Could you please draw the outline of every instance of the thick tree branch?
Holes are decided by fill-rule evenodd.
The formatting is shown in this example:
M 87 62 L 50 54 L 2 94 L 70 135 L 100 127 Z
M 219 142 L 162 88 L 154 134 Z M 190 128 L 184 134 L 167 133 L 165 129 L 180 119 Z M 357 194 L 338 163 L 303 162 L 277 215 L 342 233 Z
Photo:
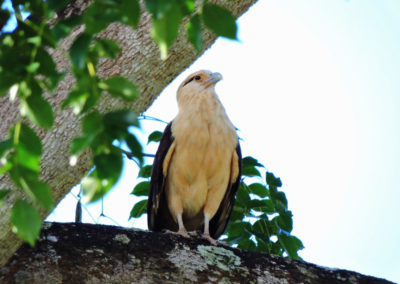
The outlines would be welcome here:
M 236 249 L 220 245 L 218 247 L 210 245 L 205 239 L 192 237 L 186 238 L 171 233 L 157 233 L 111 226 L 69 223 L 69 224 L 54 223 L 46 225 L 41 238 L 34 249 L 27 245 L 21 247 L 4 267 L 0 269 L 0 283 L 7 283 L 194 283 L 330 283 L 392 283 L 385 280 L 359 274 L 351 271 L 321 267 L 314 264 L 266 254 Z
M 123 108 L 132 108 L 139 113 L 145 111 L 166 85 L 193 62 L 202 53 L 196 53 L 186 38 L 182 26 L 180 36 L 171 49 L 167 60 L 161 62 L 158 48 L 149 35 L 149 31 L 151 24 L 151 18 L 149 14 L 143 13 L 137 31 L 118 23 L 110 25 L 101 35 L 108 38 L 115 39 L 120 45 L 122 51 L 120 55 L 115 61 L 107 60 L 101 61 L 99 65 L 99 74 L 105 78 L 117 74 L 128 78 L 136 84 L 140 93 L 140 97 L 135 103 L 128 103 L 108 97 L 103 98 L 97 108 L 102 112 Z M 71 111 L 61 111 L 59 107 L 74 84 L 73 76 L 69 72 L 68 50 L 73 40 L 85 27 L 80 27 L 73 32 L 70 37 L 62 41 L 59 49 L 52 52 L 52 56 L 57 64 L 58 69 L 67 73 L 54 94 L 47 96 L 52 105 L 56 115 L 54 126 L 51 131 L 37 130 L 43 141 L 43 147 L 44 151 L 41 164 L 42 172 L 41 178 L 51 186 L 54 199 L 58 203 L 72 187 L 79 182 L 82 177 L 90 168 L 90 153 L 86 152 L 80 156 L 78 163 L 73 168 L 69 164 L 69 145 L 72 139 L 80 134 L 80 126 L 79 121 Z M 16 249 L 20 246 L 21 242 L 11 231 L 9 220 L 11 206 L 20 194 L 16 189 L 8 197 L 0 209 L 0 265 L 3 265 Z M 6 139 L 9 129 L 19 117 L 19 107 L 17 102 L 10 102 L 8 97 L 2 97 L 0 101 L 0 140 Z M 239 1 L 215 1 L 229 9 L 238 17 L 242 14 L 257 0 L 243 0 Z M 216 40 L 214 35 L 207 31 L 204 35 L 204 51 Z M 0 188 L 15 188 L 7 176 L 0 176 Z M 84 8 L 88 1 L 78 0 Z M 41 216 L 46 217 L 44 211 Z

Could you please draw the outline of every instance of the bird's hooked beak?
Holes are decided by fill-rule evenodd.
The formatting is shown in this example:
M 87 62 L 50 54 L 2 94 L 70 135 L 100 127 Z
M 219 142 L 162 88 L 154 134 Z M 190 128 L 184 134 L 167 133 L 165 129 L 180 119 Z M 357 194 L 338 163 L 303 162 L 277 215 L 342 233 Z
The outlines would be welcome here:
M 213 73 L 211 75 L 205 82 L 207 86 L 215 85 L 218 82 L 223 78 L 221 74 L 217 72 Z

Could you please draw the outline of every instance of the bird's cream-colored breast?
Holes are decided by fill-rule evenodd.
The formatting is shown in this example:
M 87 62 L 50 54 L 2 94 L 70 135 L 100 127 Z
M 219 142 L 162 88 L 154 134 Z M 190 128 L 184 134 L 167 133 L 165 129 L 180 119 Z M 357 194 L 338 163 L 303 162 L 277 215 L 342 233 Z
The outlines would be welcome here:
M 206 89 L 192 97 L 186 97 L 179 102 L 180 106 L 180 110 L 172 125 L 172 134 L 174 138 L 175 149 L 170 164 L 167 177 L 167 195 L 172 195 L 177 194 L 182 196 L 184 217 L 190 218 L 199 214 L 205 205 L 207 196 L 209 190 L 217 190 L 226 191 L 231 175 L 231 161 L 237 145 L 237 136 L 233 125 L 227 116 L 225 110 L 212 89 Z M 215 202 L 221 202 L 221 200 L 215 200 Z

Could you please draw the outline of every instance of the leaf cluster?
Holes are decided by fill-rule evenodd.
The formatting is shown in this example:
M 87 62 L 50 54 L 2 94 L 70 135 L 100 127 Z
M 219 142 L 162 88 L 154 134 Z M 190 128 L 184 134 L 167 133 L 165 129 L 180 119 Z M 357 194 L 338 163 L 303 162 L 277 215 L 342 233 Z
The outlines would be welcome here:
M 202 5 L 197 11 L 195 8 L 195 0 L 172 0 L 168 1 L 156 0 L 146 0 L 145 5 L 148 12 L 151 13 L 153 23 L 151 33 L 154 40 L 158 45 L 161 53 L 161 58 L 166 59 L 169 47 L 173 44 L 178 34 L 181 23 L 185 17 L 189 17 L 186 27 L 187 38 L 193 45 L 197 51 L 201 51 L 203 44 L 203 24 L 217 35 L 232 39 L 236 39 L 237 35 L 237 27 L 234 16 L 226 9 L 221 6 L 203 0 Z
M 78 116 L 86 115 L 83 120 L 83 136 L 74 139 L 71 145 L 71 153 L 76 156 L 88 146 L 94 153 L 93 163 L 96 167 L 84 184 L 87 200 L 94 200 L 106 192 L 117 180 L 122 169 L 122 151 L 111 144 L 115 141 L 125 141 L 136 157 L 141 160 L 141 146 L 136 137 L 128 132 L 128 126 L 138 126 L 137 115 L 132 111 L 118 111 L 102 115 L 92 110 L 103 93 L 132 102 L 137 96 L 136 87 L 127 79 L 117 76 L 102 80 L 96 74 L 97 61 L 103 57 L 115 58 L 121 50 L 114 41 L 93 37 L 110 22 L 105 23 L 101 28 L 94 12 L 107 6 L 106 13 L 115 15 L 110 21 L 118 18 L 124 23 L 136 26 L 140 12 L 138 4 L 134 8 L 131 1 L 126 1 L 120 5 L 119 1 L 98 1 L 83 15 L 75 15 L 68 19 L 64 19 L 50 26 L 49 22 L 57 10 L 63 8 L 69 1 L 48 0 L 50 1 L 33 0 L 35 1 L 12 1 L 18 27 L 12 33 L 1 33 L 0 38 L 0 96 L 10 95 L 10 101 L 19 100 L 20 116 L 17 122 L 10 128 L 8 137 L 0 143 L 0 174 L 8 173 L 13 183 L 29 197 L 27 201 L 20 199 L 15 202 L 10 217 L 14 232 L 32 245 L 38 237 L 41 226 L 41 219 L 36 206 L 39 206 L 49 212 L 54 206 L 49 185 L 40 180 L 40 161 L 42 153 L 42 143 L 33 125 L 47 130 L 53 128 L 54 118 L 54 110 L 44 95 L 53 93 L 64 74 L 57 71 L 55 63 L 49 53 L 49 48 L 56 48 L 60 39 L 68 35 L 75 26 L 86 23 L 86 31 L 75 40 L 70 49 L 71 69 L 76 79 L 76 85 L 62 104 L 63 108 L 71 107 Z M 11 191 L 11 190 L 2 188 L 0 192 L 0 205 Z M 0 14 L 5 23 L 11 17 L 11 13 L 2 9 Z M 31 14 L 25 21 L 21 18 L 22 11 Z M 128 12 L 130 17 L 118 17 Z M 24 122 L 26 117 L 31 123 Z
M 40 161 L 42 153 L 42 143 L 37 133 L 37 128 L 48 130 L 52 128 L 54 123 L 54 111 L 45 94 L 53 94 L 64 74 L 58 71 L 48 50 L 57 48 L 60 40 L 69 35 L 74 28 L 84 24 L 85 30 L 75 38 L 68 52 L 71 65 L 71 71 L 77 81 L 62 104 L 62 109 L 71 108 L 77 116 L 82 117 L 82 135 L 74 139 L 71 145 L 72 164 L 76 163 L 80 153 L 86 149 L 93 152 L 93 163 L 95 167 L 82 184 L 87 202 L 97 200 L 107 192 L 118 180 L 122 169 L 122 150 L 114 144 L 126 144 L 134 157 L 140 165 L 143 161 L 142 146 L 135 136 L 129 133 L 128 128 L 132 126 L 138 127 L 136 114 L 132 111 L 124 110 L 101 114 L 94 110 L 97 103 L 104 93 L 128 101 L 134 101 L 138 95 L 136 86 L 127 79 L 119 76 L 103 79 L 97 75 L 97 64 L 101 58 L 115 58 L 120 53 L 120 49 L 115 41 L 95 36 L 112 22 L 119 22 L 137 29 L 142 12 L 138 0 L 95 0 L 84 13 L 54 20 L 54 16 L 72 1 L 68 0 L 11 0 L 13 11 L 8 11 L 3 0 L 0 11 L 0 30 L 14 15 L 17 20 L 17 28 L 11 33 L 0 32 L 0 97 L 9 95 L 11 101 L 18 100 L 20 115 L 18 119 L 10 129 L 9 134 L 0 144 L 0 174 L 9 174 L 16 188 L 21 190 L 28 196 L 28 200 L 18 199 L 12 209 L 10 221 L 19 237 L 33 245 L 39 235 L 41 220 L 37 207 L 50 211 L 54 206 L 49 185 L 40 179 Z M 197 50 L 202 49 L 203 24 L 218 35 L 236 39 L 236 26 L 235 19 L 228 10 L 207 1 L 202 2 L 200 9 L 195 10 L 195 0 L 144 0 L 145 8 L 152 16 L 151 35 L 160 48 L 162 58 L 166 58 L 168 50 L 177 37 L 179 28 L 185 17 L 189 18 L 186 28 L 187 37 Z M 0 191 L 0 206 L 12 190 L 3 187 Z M 23 19 L 24 13 L 29 15 L 27 19 Z
M 277 189 L 282 186 L 280 178 L 276 178 L 273 173 L 267 171 L 265 175 L 265 183 L 258 168 L 264 166 L 252 157 L 246 157 L 242 159 L 243 169 L 243 179 L 240 184 L 232 214 L 226 230 L 227 237 L 224 241 L 243 249 L 265 252 L 282 256 L 287 255 L 292 258 L 299 259 L 297 252 L 303 248 L 302 242 L 296 237 L 290 234 L 293 227 L 292 213 L 288 208 L 288 203 L 284 192 Z M 255 177 L 257 182 L 247 183 L 246 180 L 254 180 Z

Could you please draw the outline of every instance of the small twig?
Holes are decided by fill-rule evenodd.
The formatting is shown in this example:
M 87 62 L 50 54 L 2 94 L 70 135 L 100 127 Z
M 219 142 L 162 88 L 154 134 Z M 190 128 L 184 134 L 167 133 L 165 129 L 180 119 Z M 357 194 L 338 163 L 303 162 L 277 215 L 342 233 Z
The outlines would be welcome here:
M 126 155 L 128 159 L 135 160 L 132 158 L 134 158 L 133 154 L 130 152 L 126 151 L 122 149 L 120 150 Z M 142 155 L 145 157 L 149 157 L 154 158 L 155 156 L 156 155 L 152 154 L 143 153 Z
M 151 120 L 167 124 L 169 123 L 165 121 L 154 117 L 149 116 L 142 114 L 138 116 L 138 119 L 145 120 Z
M 85 205 L 82 205 L 83 208 L 87 213 L 94 223 L 96 223 L 96 221 L 92 215 L 91 215 L 89 210 L 87 209 Z M 81 199 L 79 198 L 74 194 L 71 192 L 70 193 L 73 197 L 79 201 Z

